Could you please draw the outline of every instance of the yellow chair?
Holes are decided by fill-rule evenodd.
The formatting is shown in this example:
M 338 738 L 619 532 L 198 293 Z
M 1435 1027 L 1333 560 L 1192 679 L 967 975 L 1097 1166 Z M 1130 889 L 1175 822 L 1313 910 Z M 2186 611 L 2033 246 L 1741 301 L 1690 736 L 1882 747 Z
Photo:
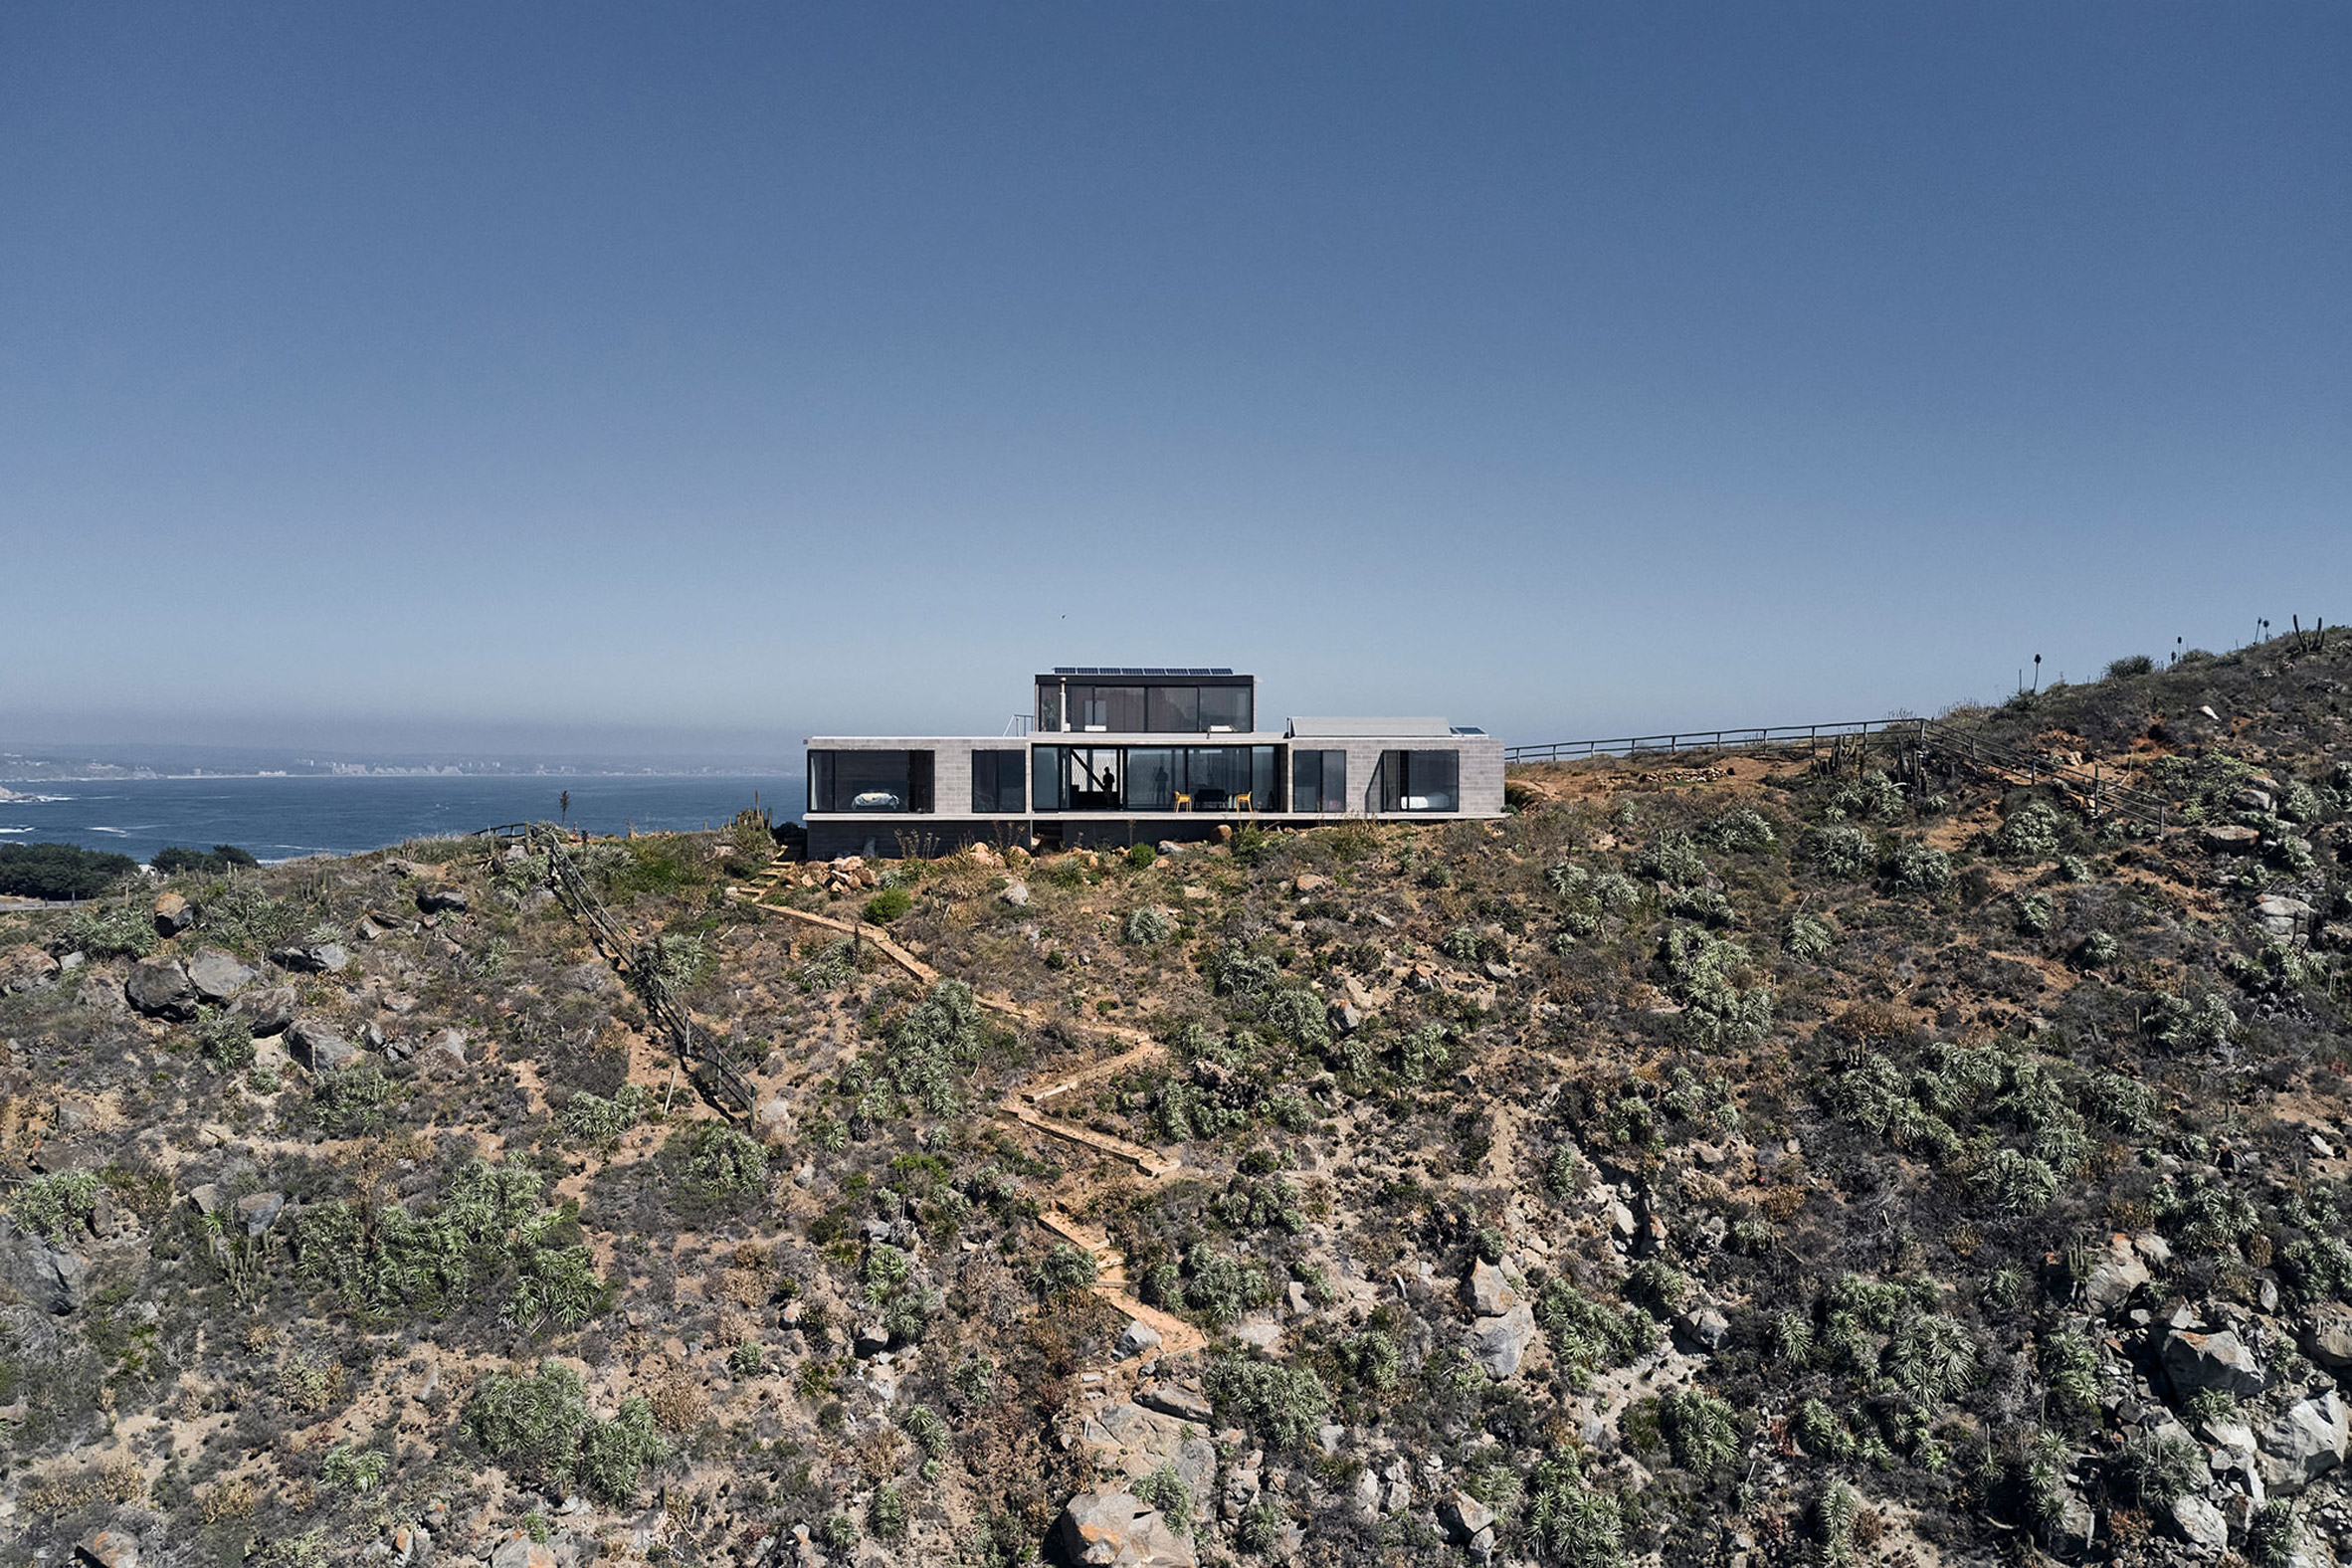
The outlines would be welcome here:
M 1233 797 L 1230 809 L 1237 813 L 1251 812 L 1253 806 L 1254 792 L 1245 791 L 1237 794 Z
M 1174 792 L 1172 810 L 1178 812 L 1190 811 L 1193 806 L 1193 798 L 1191 794 L 1186 792 Z

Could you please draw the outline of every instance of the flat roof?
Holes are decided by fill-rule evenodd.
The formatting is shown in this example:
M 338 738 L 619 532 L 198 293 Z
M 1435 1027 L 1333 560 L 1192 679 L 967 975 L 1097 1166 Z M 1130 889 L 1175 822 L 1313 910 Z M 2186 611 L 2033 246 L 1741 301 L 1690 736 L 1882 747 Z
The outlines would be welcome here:
M 1322 738 L 1447 737 L 1455 733 L 1446 718 L 1427 716 L 1339 716 L 1335 717 L 1294 717 L 1288 720 L 1288 735 L 1296 737 Z
M 1048 675 L 1052 676 L 1116 677 L 1172 677 L 1177 678 L 1232 677 L 1236 674 L 1232 669 L 1223 667 L 1056 667 Z M 1047 675 L 1041 675 L 1038 679 L 1048 679 Z

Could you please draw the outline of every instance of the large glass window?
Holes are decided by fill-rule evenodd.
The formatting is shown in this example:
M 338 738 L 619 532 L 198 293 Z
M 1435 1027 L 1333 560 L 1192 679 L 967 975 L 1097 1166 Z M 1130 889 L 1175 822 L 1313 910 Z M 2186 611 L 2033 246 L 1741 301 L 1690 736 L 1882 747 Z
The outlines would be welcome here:
M 1459 753 L 1452 750 L 1393 750 L 1382 753 L 1380 792 L 1382 812 L 1453 812 L 1459 808 Z
M 1248 732 L 1253 728 L 1252 693 L 1248 685 L 1204 686 L 1199 688 L 1199 727 L 1204 730 L 1230 729 L 1237 732 Z
M 1074 728 L 1124 733 L 1143 732 L 1145 727 L 1145 687 L 1141 686 L 1070 686 L 1070 704 Z
M 1198 687 L 1189 686 L 1154 686 L 1146 688 L 1146 720 L 1149 733 L 1197 732 L 1202 728 L 1199 720 L 1200 692 Z
M 1053 732 L 1062 730 L 1064 726 L 1063 701 L 1063 687 L 1060 682 L 1040 682 L 1036 688 L 1035 726 L 1038 731 Z
M 1053 746 L 1035 746 L 1031 750 L 1032 809 L 1039 812 L 1056 812 L 1068 809 L 1066 754 L 1068 748 Z
M 823 812 L 928 813 L 933 809 L 931 797 L 933 753 L 928 750 L 826 750 L 809 752 L 810 811 Z
M 1167 811 L 1172 809 L 1174 797 L 1182 784 L 1182 756 L 1173 748 L 1128 748 L 1125 753 L 1125 777 L 1124 802 L 1126 809 L 1141 811 Z
M 1293 749 L 1291 753 L 1291 809 L 1300 812 L 1338 812 L 1346 810 L 1346 752 L 1342 750 L 1309 750 Z
M 1277 812 L 1284 808 L 1280 748 L 1272 745 L 1203 747 L 1033 747 L 1031 807 L 1034 811 L 1154 812 Z
M 972 754 L 972 810 L 977 813 L 1021 813 L 1027 811 L 1026 788 L 1026 758 L 1023 749 L 976 749 Z

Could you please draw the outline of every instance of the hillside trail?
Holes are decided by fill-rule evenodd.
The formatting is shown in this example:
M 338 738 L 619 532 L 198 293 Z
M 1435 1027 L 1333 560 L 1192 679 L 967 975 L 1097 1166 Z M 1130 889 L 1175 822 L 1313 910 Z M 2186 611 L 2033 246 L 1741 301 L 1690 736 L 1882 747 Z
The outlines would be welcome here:
M 1070 1197 L 1083 1204 L 1110 1186 L 1154 1184 L 1181 1173 L 1183 1164 L 1153 1149 L 1042 1110 L 1046 1102 L 1141 1066 L 1166 1054 L 1164 1044 L 1143 1031 L 1111 1022 L 1077 1018 L 1055 1019 L 1044 1010 L 1001 996 L 973 993 L 976 1006 L 1039 1030 L 1052 1024 L 1079 1035 L 1122 1045 L 1125 1049 L 1087 1063 L 1047 1085 L 1013 1087 L 996 1106 L 996 1116 L 1081 1147 L 1128 1168 L 1124 1177 L 1087 1182 Z M 1158 1347 L 1116 1363 L 1107 1370 L 1131 1373 L 1146 1360 L 1205 1349 L 1208 1340 L 1193 1324 L 1137 1300 L 1128 1281 L 1125 1258 L 1100 1228 L 1085 1224 L 1058 1205 L 1039 1214 L 1042 1225 L 1089 1254 L 1096 1269 L 1092 1294 L 1159 1335 Z M 770 902 L 798 863 L 779 858 L 748 886 L 728 885 L 724 895 L 741 906 L 834 931 L 868 943 L 922 985 L 936 984 L 937 972 L 884 933 L 863 923 Z

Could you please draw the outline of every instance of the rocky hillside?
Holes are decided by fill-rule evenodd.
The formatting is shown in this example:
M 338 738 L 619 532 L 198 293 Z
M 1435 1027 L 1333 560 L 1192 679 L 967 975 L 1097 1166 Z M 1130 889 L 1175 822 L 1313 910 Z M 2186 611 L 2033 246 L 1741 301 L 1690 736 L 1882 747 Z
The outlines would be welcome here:
M 905 865 L 775 866 L 758 831 L 574 845 L 452 843 L 171 882 L 93 909 L 0 916 L 0 1157 L 7 1180 L 0 1373 L 5 1560 L 162 1564 L 1425 1563 L 2352 1562 L 2352 1200 L 2342 954 L 2352 947 L 2352 740 L 2342 711 L 2352 655 L 2280 642 L 1954 715 L 1961 728 L 2099 766 L 2168 802 L 2168 830 L 2087 815 L 2079 796 L 1895 748 L 1554 767 L 1516 774 L 1503 823 L 1242 834 L 1209 848 L 1031 859 L 1016 846 Z M 674 994 L 749 1084 L 749 1115 L 713 1108 L 646 1000 Z M 565 855 L 630 941 L 603 953 L 556 882 Z

